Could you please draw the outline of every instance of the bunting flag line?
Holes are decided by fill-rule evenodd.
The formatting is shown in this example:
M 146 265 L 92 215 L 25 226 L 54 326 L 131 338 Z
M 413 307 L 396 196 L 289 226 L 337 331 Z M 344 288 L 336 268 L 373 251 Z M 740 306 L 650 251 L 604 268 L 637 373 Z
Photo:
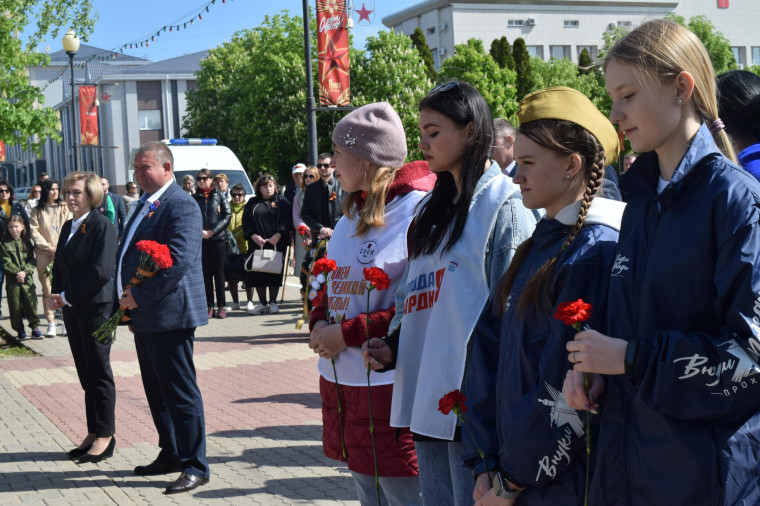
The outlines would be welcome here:
M 141 47 L 149 47 L 152 42 L 163 33 L 168 32 L 180 31 L 182 29 L 188 29 L 188 25 L 194 25 L 196 20 L 203 20 L 203 13 L 210 13 L 210 7 L 216 4 L 218 0 L 211 0 L 201 7 L 199 12 L 188 19 L 169 25 L 164 25 L 148 37 L 125 43 L 119 47 L 114 48 L 110 50 L 97 53 L 89 57 L 74 64 L 76 68 L 82 69 L 86 67 L 88 63 L 97 59 L 97 61 L 109 61 L 116 60 L 120 54 L 123 54 L 125 50 L 134 49 Z M 46 85 L 41 88 L 41 91 L 45 91 L 47 87 L 61 78 L 65 72 L 65 68 L 57 76 L 47 81 Z M 219 0 L 222 4 L 226 4 L 227 0 Z M 231 2 L 235 0 L 229 0 Z

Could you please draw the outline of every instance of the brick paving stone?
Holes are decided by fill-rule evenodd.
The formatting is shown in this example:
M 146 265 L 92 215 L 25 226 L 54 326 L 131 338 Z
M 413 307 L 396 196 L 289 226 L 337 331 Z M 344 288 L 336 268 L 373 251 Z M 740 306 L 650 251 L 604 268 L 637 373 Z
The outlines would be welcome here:
M 279 314 L 253 316 L 241 311 L 232 311 L 226 320 L 213 320 L 196 331 L 195 362 L 206 414 L 207 452 L 212 474 L 210 483 L 188 494 L 165 496 L 162 491 L 176 476 L 139 477 L 132 473 L 133 467 L 151 462 L 158 453 L 157 439 L 143 391 L 132 335 L 120 326 L 110 355 L 117 391 L 117 447 L 113 457 L 98 464 L 77 465 L 64 454 L 86 435 L 83 398 L 66 337 L 23 342 L 39 356 L 0 360 L 0 504 L 120 504 L 172 505 L 176 504 L 345 505 L 359 504 L 346 466 L 323 457 L 321 446 L 321 417 L 316 357 L 308 347 L 308 332 L 293 327 L 302 312 L 296 288 L 289 286 Z M 8 320 L 0 321 L 0 327 L 8 328 Z M 7 303 L 2 298 L 3 310 L 7 316 Z

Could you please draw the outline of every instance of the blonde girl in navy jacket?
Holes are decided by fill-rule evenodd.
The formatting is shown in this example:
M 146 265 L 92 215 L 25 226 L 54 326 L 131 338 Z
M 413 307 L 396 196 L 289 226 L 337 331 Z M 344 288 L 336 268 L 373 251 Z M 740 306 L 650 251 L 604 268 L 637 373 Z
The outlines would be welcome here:
M 629 139 L 634 150 L 642 153 L 628 172 L 622 190 L 632 195 L 623 217 L 615 261 L 610 272 L 607 332 L 583 331 L 567 345 L 568 357 L 575 359 L 574 372 L 568 375 L 563 392 L 572 408 L 599 405 L 602 415 L 590 501 L 593 505 L 760 504 L 758 469 L 760 462 L 760 367 L 760 185 L 750 174 L 733 164 L 734 152 L 718 121 L 713 69 L 703 44 L 687 28 L 659 19 L 634 29 L 608 52 L 605 63 L 607 89 L 612 101 L 611 119 Z M 592 400 L 586 398 L 581 372 L 593 373 Z

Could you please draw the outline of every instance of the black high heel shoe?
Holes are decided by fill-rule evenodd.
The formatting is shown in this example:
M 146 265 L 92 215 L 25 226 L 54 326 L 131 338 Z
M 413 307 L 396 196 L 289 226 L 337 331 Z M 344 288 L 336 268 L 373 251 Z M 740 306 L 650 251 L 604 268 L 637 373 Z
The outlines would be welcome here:
M 107 447 L 101 454 L 96 455 L 85 453 L 78 461 L 79 464 L 88 463 L 97 463 L 110 457 L 113 455 L 116 441 L 115 442 L 115 437 L 112 436 L 112 438 Z
M 72 459 L 77 459 L 81 457 L 87 453 L 89 451 L 92 446 L 92 444 L 91 444 L 85 448 L 75 448 L 66 453 Z

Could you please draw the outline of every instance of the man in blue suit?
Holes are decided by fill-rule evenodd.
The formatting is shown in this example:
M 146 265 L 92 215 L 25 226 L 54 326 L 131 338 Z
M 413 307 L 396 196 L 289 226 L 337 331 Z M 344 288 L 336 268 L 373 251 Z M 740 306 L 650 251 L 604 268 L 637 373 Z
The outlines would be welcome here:
M 202 218 L 197 203 L 173 181 L 173 155 L 162 142 L 149 142 L 140 147 L 134 159 L 134 178 L 145 192 L 138 207 L 126 227 L 117 255 L 116 289 L 120 304 L 129 309 L 130 329 L 133 333 L 145 392 L 155 426 L 158 432 L 160 452 L 155 461 L 148 465 L 135 467 L 137 475 L 155 475 L 181 471 L 180 475 L 166 490 L 167 494 L 189 491 L 209 481 L 209 469 L 206 458 L 205 423 L 201 393 L 197 385 L 193 356 L 194 328 L 208 323 L 201 263 Z M 156 276 L 137 286 L 125 289 L 137 269 L 141 253 L 136 249 L 136 241 L 149 240 L 168 245 L 173 263 L 171 268 L 159 271 Z

